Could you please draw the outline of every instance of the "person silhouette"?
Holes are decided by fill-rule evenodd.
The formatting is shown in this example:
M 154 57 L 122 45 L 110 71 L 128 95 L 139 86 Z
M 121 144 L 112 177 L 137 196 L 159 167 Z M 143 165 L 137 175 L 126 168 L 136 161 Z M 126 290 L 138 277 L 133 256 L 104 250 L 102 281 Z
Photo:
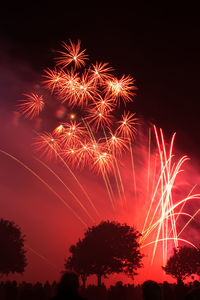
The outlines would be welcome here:
M 143 299 L 146 300 L 162 300 L 162 293 L 161 288 L 157 282 L 150 280 L 146 280 L 142 285 L 142 291 Z
M 76 300 L 85 300 L 87 299 L 83 298 L 80 296 L 78 291 L 79 287 L 79 283 L 78 276 L 73 272 L 65 272 L 62 276 L 57 286 L 57 291 L 56 296 L 50 299 L 53 300 Z
M 197 287 L 193 289 L 186 295 L 185 300 L 199 300 L 200 298 L 200 287 Z

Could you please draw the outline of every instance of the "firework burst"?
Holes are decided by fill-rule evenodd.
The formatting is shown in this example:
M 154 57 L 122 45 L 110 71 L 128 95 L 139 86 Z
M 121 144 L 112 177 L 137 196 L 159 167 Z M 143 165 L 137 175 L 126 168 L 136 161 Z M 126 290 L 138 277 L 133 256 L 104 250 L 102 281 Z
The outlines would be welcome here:
M 125 105 L 128 102 L 132 102 L 133 100 L 133 98 L 131 97 L 135 96 L 135 93 L 132 91 L 136 90 L 136 86 L 135 88 L 133 77 L 132 79 L 129 75 L 127 76 L 123 75 L 121 79 L 118 79 L 114 77 L 111 79 L 106 81 L 106 85 L 105 90 L 107 94 L 108 94 L 115 99 L 115 101 L 119 106 L 119 99 L 122 99 Z
M 39 115 L 39 113 L 43 110 L 44 106 L 44 102 L 43 97 L 33 93 L 29 94 L 25 94 L 26 98 L 27 97 L 25 100 L 21 100 L 19 101 L 23 103 L 17 104 L 19 112 L 25 116 L 25 118 L 33 119 L 34 118 Z
M 77 44 L 72 43 L 71 39 L 70 42 L 69 40 L 70 44 L 65 44 L 67 43 L 63 42 L 63 46 L 66 52 L 60 51 L 59 50 L 60 56 L 61 57 L 57 58 L 57 63 L 58 67 L 60 65 L 64 68 L 68 66 L 69 64 L 73 63 L 76 68 L 78 68 L 85 65 L 85 60 L 89 59 L 88 58 L 88 57 L 85 53 L 86 50 L 85 49 L 81 51 L 80 48 L 81 43 L 79 39 L 77 43 Z

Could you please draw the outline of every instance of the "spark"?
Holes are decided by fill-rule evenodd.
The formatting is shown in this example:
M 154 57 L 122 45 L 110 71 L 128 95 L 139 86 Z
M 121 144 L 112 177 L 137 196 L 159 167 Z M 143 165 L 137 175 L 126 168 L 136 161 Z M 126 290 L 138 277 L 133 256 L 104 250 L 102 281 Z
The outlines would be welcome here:
M 125 105 L 127 102 L 131 102 L 133 101 L 132 97 L 136 95 L 135 94 L 133 91 L 137 89 L 136 88 L 134 84 L 134 80 L 128 75 L 128 76 L 123 75 L 121 78 L 121 79 L 114 78 L 114 77 L 111 79 L 106 81 L 106 86 L 105 91 L 115 99 L 115 102 L 119 104 L 119 99 L 122 99 Z
M 89 124 L 92 124 L 92 126 L 97 132 L 100 128 L 105 127 L 110 128 L 110 124 L 111 126 L 113 122 L 113 116 L 111 112 L 111 110 L 108 110 L 95 105 L 95 104 L 91 106 L 88 109 L 88 114 L 86 118 L 87 119 L 88 119 Z
M 96 170 L 98 174 L 99 173 L 102 172 L 104 174 L 111 171 L 113 168 L 113 156 L 107 152 L 101 152 L 97 151 L 94 156 L 93 164 L 92 164 L 91 168 Z
M 125 138 L 132 139 L 135 137 L 136 131 L 137 133 L 136 127 L 138 120 L 139 119 L 135 117 L 135 113 L 125 112 L 124 112 L 122 116 L 122 120 L 118 121 L 119 127 L 118 125 L 117 132 L 118 134 Z
M 59 88 L 62 83 L 63 79 L 63 72 L 59 70 L 59 71 L 56 69 L 52 70 L 48 68 L 49 69 L 44 70 L 45 74 L 42 76 L 46 78 L 47 79 L 43 81 L 43 83 L 46 87 L 47 88 L 51 90 L 51 93 L 53 93 L 56 88 Z
M 152 263 L 154 258 L 157 247 L 158 242 L 161 241 L 163 242 L 163 264 L 165 264 L 167 258 L 168 240 L 174 240 L 174 245 L 177 249 L 179 240 L 176 225 L 176 220 L 175 215 L 177 214 L 174 210 L 182 204 L 189 200 L 196 199 L 200 198 L 199 194 L 194 195 L 190 195 L 174 204 L 173 195 L 173 190 L 176 178 L 181 171 L 181 168 L 184 163 L 189 158 L 186 156 L 181 157 L 177 163 L 172 166 L 172 160 L 173 156 L 172 152 L 175 138 L 175 133 L 172 137 L 169 149 L 168 155 L 166 149 L 166 144 L 164 138 L 162 130 L 160 128 L 160 138 L 158 132 L 154 125 L 154 130 L 159 154 L 160 158 L 160 174 L 154 191 L 146 217 L 142 232 L 142 236 L 141 240 L 142 244 L 151 233 L 156 230 L 156 238 L 154 242 L 147 243 L 148 245 L 153 243 L 154 245 L 152 256 Z M 189 243 L 191 242 L 185 240 L 181 240 Z M 178 214 L 185 214 L 180 211 Z M 155 203 L 156 207 L 153 207 L 153 203 Z M 156 195 L 158 199 L 156 203 Z M 152 216 L 150 216 L 152 210 Z M 147 225 L 149 219 L 149 223 L 147 227 Z M 172 237 L 170 236 L 172 233 Z
M 100 62 L 101 63 L 96 62 L 96 64 L 92 64 L 90 70 L 92 81 L 93 81 L 95 85 L 99 83 L 100 85 L 104 84 L 104 82 L 112 78 L 112 75 L 109 73 L 114 70 L 112 69 L 114 68 L 108 67 L 108 63 L 104 63 Z
M 41 156 L 43 156 L 48 160 L 50 160 L 54 158 L 57 158 L 57 153 L 60 152 L 60 146 L 58 140 L 50 133 L 42 133 L 44 134 L 40 134 L 37 138 L 34 139 L 36 140 L 33 144 L 35 150 L 41 153 Z
M 115 106 L 113 99 L 109 97 L 105 96 L 97 95 L 99 96 L 95 98 L 95 103 L 92 105 L 95 105 L 96 109 L 98 109 L 100 111 L 105 112 L 103 111 L 107 112 L 105 111 L 112 112 L 114 110 L 114 106 Z
M 33 93 L 29 94 L 23 94 L 28 98 L 24 100 L 21 100 L 19 101 L 23 103 L 17 105 L 18 107 L 19 112 L 24 115 L 25 119 L 26 118 L 32 119 L 39 115 L 39 113 L 43 110 L 44 106 L 44 102 L 43 97 Z
M 64 133 L 65 129 L 63 124 L 58 125 L 56 128 L 55 128 L 53 132 L 53 136 L 60 136 L 60 134 Z
M 70 119 L 72 119 L 72 120 L 76 118 L 76 115 L 74 114 L 70 114 Z
M 57 92 L 58 96 L 62 103 L 68 102 L 68 105 L 73 106 L 77 105 L 78 97 L 78 92 L 80 84 L 80 79 L 79 74 L 72 70 L 71 71 L 67 70 L 66 72 L 62 71 L 62 76 L 59 83 L 59 88 L 58 86 Z
M 111 136 L 107 139 L 106 144 L 108 148 L 115 157 L 117 156 L 121 156 L 123 151 L 127 150 L 128 149 L 128 145 L 127 144 L 128 140 L 125 140 L 125 139 L 118 136 L 116 135 L 118 134 L 112 134 L 111 132 Z
M 64 69 L 65 68 L 70 64 L 73 63 L 76 68 L 80 68 L 81 66 L 85 66 L 85 60 L 89 59 L 88 58 L 88 57 L 85 53 L 86 50 L 85 49 L 81 51 L 80 48 L 81 43 L 79 39 L 77 43 L 77 44 L 72 43 L 71 39 L 70 41 L 69 39 L 69 44 L 67 44 L 64 42 L 63 41 L 63 46 L 65 50 L 65 52 L 61 51 L 58 52 L 62 55 L 56 60 L 58 61 L 57 66 L 62 65 Z
M 81 107 L 87 106 L 87 105 L 90 100 L 94 101 L 94 96 L 98 95 L 98 94 L 97 90 L 94 87 L 92 80 L 91 81 L 87 72 L 84 72 L 81 77 L 79 86 L 77 90 L 77 100 L 76 104 Z

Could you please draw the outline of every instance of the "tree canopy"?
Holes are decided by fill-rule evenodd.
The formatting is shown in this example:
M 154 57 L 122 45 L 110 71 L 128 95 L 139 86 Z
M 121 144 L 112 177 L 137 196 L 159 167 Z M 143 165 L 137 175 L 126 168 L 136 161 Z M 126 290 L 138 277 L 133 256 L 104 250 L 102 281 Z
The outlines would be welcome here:
M 199 256 L 199 252 L 200 251 L 195 248 L 185 246 L 177 248 L 174 248 L 174 252 L 172 256 L 169 258 L 165 267 L 162 267 L 166 274 L 170 275 L 178 280 L 177 281 L 177 282 L 181 282 L 185 279 L 193 274 L 197 273 L 199 266 L 200 257 Z
M 25 255 L 24 244 L 24 235 L 23 237 L 20 229 L 15 223 L 1 218 L 0 221 L 0 246 L 1 244 L 0 251 L 0 273 L 3 274 L 7 275 L 10 273 L 23 273 L 27 263 Z
M 76 245 L 71 245 L 70 250 L 71 256 L 67 259 L 65 267 L 79 273 L 84 282 L 89 275 L 97 275 L 98 281 L 98 285 L 100 285 L 102 276 L 106 277 L 108 275 L 114 273 L 119 273 L 123 272 L 132 277 L 137 274 L 137 269 L 143 266 L 141 262 L 143 256 L 140 252 L 138 240 L 140 233 L 126 224 L 121 224 L 116 222 L 104 221 L 99 224 L 100 225 L 90 227 L 85 233 L 83 239 L 78 241 Z

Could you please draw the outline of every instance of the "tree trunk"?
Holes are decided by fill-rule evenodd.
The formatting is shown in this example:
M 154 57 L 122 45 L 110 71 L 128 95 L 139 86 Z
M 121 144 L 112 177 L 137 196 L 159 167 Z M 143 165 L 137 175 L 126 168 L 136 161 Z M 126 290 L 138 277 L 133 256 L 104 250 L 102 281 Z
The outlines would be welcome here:
M 81 276 L 83 287 L 84 290 L 86 287 L 86 281 L 87 277 L 83 275 L 84 276 Z
M 177 278 L 177 285 L 182 286 L 184 283 L 182 277 L 178 277 L 180 278 Z
M 97 280 L 98 286 L 99 288 L 101 285 L 101 279 L 102 275 L 101 274 L 97 274 L 97 278 L 98 282 Z

